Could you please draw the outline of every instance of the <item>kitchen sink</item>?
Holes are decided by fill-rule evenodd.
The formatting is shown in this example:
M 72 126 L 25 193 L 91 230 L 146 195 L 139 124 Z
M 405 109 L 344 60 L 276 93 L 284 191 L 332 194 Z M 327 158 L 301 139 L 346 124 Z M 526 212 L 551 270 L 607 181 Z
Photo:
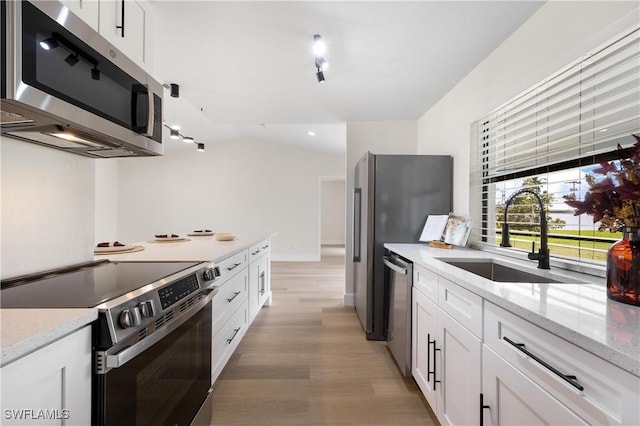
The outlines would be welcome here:
M 489 258 L 466 258 L 462 259 L 438 258 L 440 261 L 464 270 L 492 281 L 501 282 L 536 283 L 577 283 L 578 281 L 566 278 L 549 272 L 525 271 L 515 265 Z

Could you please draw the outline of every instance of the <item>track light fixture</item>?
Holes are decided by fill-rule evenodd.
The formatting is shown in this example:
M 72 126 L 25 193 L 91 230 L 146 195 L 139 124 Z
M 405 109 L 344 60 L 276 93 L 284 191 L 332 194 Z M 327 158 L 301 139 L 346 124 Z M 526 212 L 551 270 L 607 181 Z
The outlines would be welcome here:
M 206 151 L 205 150 L 205 144 L 203 143 L 197 143 L 197 151 L 202 152 Z
M 313 37 L 314 41 L 313 46 L 313 50 L 315 57 L 316 76 L 318 83 L 325 81 L 324 72 L 328 67 L 328 63 L 323 56 L 326 51 L 326 45 L 319 34 L 315 34 Z
M 177 128 L 170 128 L 170 137 L 173 139 L 179 139 L 180 137 L 179 129 Z

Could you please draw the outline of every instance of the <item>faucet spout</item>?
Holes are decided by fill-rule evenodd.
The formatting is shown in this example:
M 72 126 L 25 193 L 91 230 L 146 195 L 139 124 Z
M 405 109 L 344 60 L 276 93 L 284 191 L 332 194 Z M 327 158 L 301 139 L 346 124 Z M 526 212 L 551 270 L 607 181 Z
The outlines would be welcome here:
M 505 247 L 511 247 L 509 232 L 509 225 L 507 221 L 507 217 L 508 209 L 514 198 L 524 193 L 532 194 L 536 199 L 540 208 L 540 248 L 536 254 L 535 251 L 535 242 L 532 251 L 528 256 L 529 260 L 538 260 L 538 268 L 543 269 L 550 269 L 550 258 L 548 246 L 548 230 L 547 219 L 542 198 L 537 192 L 529 188 L 524 188 L 517 191 L 509 197 L 505 204 L 504 211 L 504 215 L 502 227 L 502 241 L 500 246 Z

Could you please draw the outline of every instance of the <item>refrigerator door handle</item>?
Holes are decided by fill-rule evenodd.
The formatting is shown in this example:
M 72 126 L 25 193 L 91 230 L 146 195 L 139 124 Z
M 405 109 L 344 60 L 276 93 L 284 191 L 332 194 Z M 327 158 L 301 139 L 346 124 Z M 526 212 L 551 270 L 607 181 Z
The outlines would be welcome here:
M 361 188 L 354 188 L 354 206 L 353 213 L 354 211 L 353 224 L 354 229 L 353 232 L 353 262 L 361 262 L 361 251 L 362 213 L 362 199 L 361 201 L 362 192 Z

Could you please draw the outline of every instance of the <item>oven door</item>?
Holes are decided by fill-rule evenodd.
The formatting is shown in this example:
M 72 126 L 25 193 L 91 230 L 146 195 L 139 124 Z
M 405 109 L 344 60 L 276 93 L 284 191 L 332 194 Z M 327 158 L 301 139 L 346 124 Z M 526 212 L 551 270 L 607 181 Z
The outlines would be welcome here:
M 94 425 L 189 425 L 198 413 L 198 419 L 203 417 L 199 410 L 207 411 L 203 404 L 207 399 L 211 390 L 212 325 L 212 303 L 210 297 L 207 303 L 188 320 L 139 353 L 130 352 L 137 344 L 124 350 L 115 356 L 106 356 L 109 365 L 109 357 L 117 358 L 121 354 L 125 354 L 119 362 L 117 359 L 110 364 L 122 364 L 112 368 L 105 374 L 96 374 L 95 387 L 96 406 L 94 406 Z

